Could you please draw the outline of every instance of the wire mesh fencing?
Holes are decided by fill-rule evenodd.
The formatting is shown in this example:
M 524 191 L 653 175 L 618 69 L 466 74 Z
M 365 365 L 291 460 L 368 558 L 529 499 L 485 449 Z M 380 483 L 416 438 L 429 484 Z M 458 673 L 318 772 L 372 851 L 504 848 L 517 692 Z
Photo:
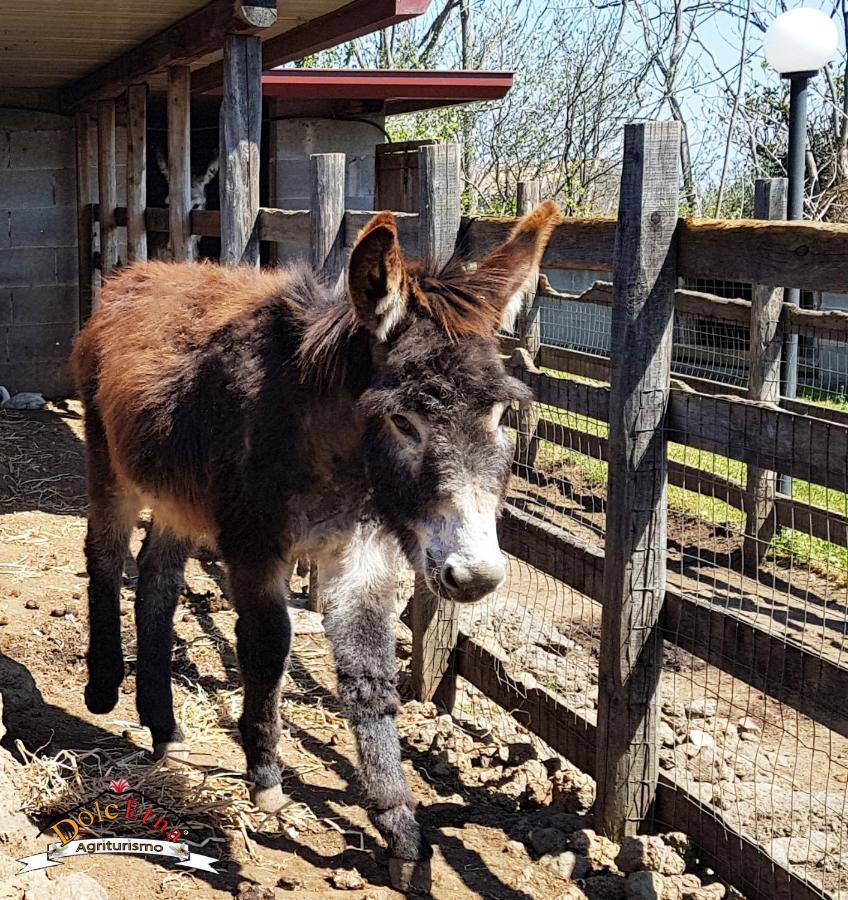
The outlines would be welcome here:
M 838 463 L 848 361 L 847 330 L 823 316 L 783 323 L 799 337 L 798 400 L 819 406 L 798 426 L 756 417 L 780 413 L 753 407 L 750 420 L 734 423 L 728 447 L 717 441 L 716 423 L 734 401 L 701 393 L 668 434 L 667 601 L 661 627 L 666 646 L 660 684 L 659 763 L 664 783 L 681 801 L 701 803 L 708 814 L 765 850 L 772 859 L 809 881 L 809 895 L 834 896 L 848 889 L 848 712 L 845 707 L 848 636 L 848 488 Z M 608 475 L 608 421 L 590 411 L 571 389 L 558 392 L 565 402 L 537 402 L 511 419 L 524 454 L 517 459 L 507 501 L 501 546 L 510 554 L 509 578 L 494 598 L 462 614 L 461 632 L 497 655 L 498 679 L 512 690 L 513 706 L 529 705 L 544 717 L 529 688 L 541 686 L 574 717 L 561 740 L 570 759 L 582 753 L 575 725 L 591 729 L 597 725 L 598 667 Z M 738 321 L 681 312 L 675 315 L 672 373 L 746 391 L 750 362 L 749 331 Z M 540 356 L 546 397 L 554 396 L 554 381 L 595 389 L 598 381 L 554 369 L 544 348 L 554 346 L 597 355 L 609 354 L 609 303 L 552 295 L 537 298 L 543 345 Z M 460 712 L 473 718 L 485 702 L 481 694 L 465 690 Z M 791 495 L 779 494 L 776 469 L 781 460 L 792 467 Z M 764 895 L 759 872 L 739 871 L 739 879 Z M 668 828 L 668 802 L 657 804 L 656 828 Z M 714 834 L 692 832 L 693 839 L 721 851 Z M 750 287 L 734 285 L 727 289 L 735 300 L 750 298 Z M 803 423 L 822 416 L 808 438 Z M 693 289 L 717 288 L 700 282 Z

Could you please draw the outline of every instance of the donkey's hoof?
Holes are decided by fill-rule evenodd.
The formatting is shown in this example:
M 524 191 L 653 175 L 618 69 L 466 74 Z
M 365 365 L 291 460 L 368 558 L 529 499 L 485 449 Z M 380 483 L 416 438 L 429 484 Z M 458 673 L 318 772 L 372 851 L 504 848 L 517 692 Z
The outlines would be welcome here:
M 391 886 L 396 890 L 404 893 L 421 894 L 426 895 L 430 893 L 431 887 L 431 868 L 429 859 L 416 861 L 397 858 L 390 858 L 389 863 L 389 874 Z
M 250 789 L 250 798 L 254 805 L 262 812 L 273 813 L 281 809 L 284 805 L 286 801 L 281 784 L 277 783 L 268 787 L 263 787 L 255 786 Z
M 179 741 L 163 741 L 154 745 L 153 756 L 155 760 L 163 760 L 166 767 L 172 768 L 188 762 L 190 754 L 190 745 Z
M 85 687 L 84 694 L 86 706 L 89 711 L 95 714 L 105 714 L 111 712 L 117 704 L 118 700 L 118 687 L 107 687 L 97 686 L 90 683 Z

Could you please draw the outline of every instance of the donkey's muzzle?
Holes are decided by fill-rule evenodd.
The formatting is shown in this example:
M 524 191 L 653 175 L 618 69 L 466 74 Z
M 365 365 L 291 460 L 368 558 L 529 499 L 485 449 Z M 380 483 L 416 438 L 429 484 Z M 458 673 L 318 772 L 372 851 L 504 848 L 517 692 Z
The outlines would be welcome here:
M 453 600 L 460 602 L 474 602 L 480 600 L 498 588 L 503 583 L 506 573 L 506 563 L 501 553 L 491 560 L 468 560 L 457 554 L 450 554 L 444 564 L 440 573 L 440 580 L 445 593 Z

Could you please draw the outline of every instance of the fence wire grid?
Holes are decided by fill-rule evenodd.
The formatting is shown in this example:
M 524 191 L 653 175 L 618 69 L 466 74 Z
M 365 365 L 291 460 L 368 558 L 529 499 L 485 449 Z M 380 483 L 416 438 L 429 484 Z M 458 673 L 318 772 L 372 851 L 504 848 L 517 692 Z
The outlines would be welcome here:
M 684 610 L 709 627 L 694 637 L 681 616 L 664 618 L 665 654 L 661 679 L 660 766 L 664 776 L 786 867 L 807 879 L 821 897 L 848 896 L 848 885 L 848 712 L 833 673 L 845 666 L 848 649 L 848 484 L 821 485 L 799 447 L 790 495 L 776 495 L 777 477 L 751 448 L 765 449 L 760 441 L 745 449 L 749 462 L 698 448 L 702 435 L 678 431 L 669 436 L 667 583 Z M 590 727 L 597 723 L 598 664 L 601 612 L 596 586 L 564 548 L 561 535 L 603 551 L 606 511 L 608 424 L 579 412 L 538 403 L 512 418 L 519 450 L 509 492 L 501 545 L 510 557 L 509 579 L 496 596 L 462 614 L 460 631 L 498 656 L 498 677 L 520 699 L 529 687 L 542 686 Z M 680 314 L 675 316 L 672 373 L 734 386 L 743 394 L 748 380 L 749 335 L 740 323 Z M 848 414 L 848 333 L 810 326 L 799 330 L 799 399 L 819 405 L 822 416 Z M 561 347 L 601 356 L 610 354 L 610 306 L 539 294 L 537 304 L 543 346 Z M 480 724 L 491 719 L 494 705 L 465 684 L 457 711 Z M 750 286 L 697 283 L 688 288 L 750 300 Z M 746 497 L 758 496 L 759 523 L 746 516 Z M 586 383 L 589 379 L 545 367 L 546 376 Z M 580 811 L 574 790 L 567 809 Z M 548 561 L 537 567 L 525 557 Z

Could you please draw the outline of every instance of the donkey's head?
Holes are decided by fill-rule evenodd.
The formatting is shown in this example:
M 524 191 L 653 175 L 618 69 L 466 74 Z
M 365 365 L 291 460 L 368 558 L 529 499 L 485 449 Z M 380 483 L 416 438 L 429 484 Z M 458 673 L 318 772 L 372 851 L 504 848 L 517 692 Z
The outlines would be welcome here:
M 205 210 L 208 202 L 207 189 L 209 185 L 218 173 L 219 169 L 219 159 L 217 154 L 208 164 L 203 172 L 192 173 L 190 183 L 191 210 Z M 161 148 L 156 148 L 156 155 L 157 165 L 170 190 L 170 173 L 168 164 L 162 153 Z M 164 199 L 165 206 L 169 205 L 169 193 Z
M 348 287 L 356 317 L 372 334 L 373 378 L 358 403 L 365 417 L 365 456 L 375 500 L 380 511 L 399 538 L 412 566 L 426 577 L 431 590 L 459 601 L 477 601 L 501 585 L 506 570 L 496 533 L 496 515 L 504 497 L 512 458 L 512 442 L 506 428 L 506 413 L 513 402 L 529 399 L 529 389 L 506 373 L 499 351 L 497 329 L 509 319 L 514 301 L 537 265 L 559 216 L 556 206 L 548 201 L 518 222 L 508 240 L 472 269 L 454 261 L 437 273 L 404 262 L 393 215 L 384 212 L 375 216 L 360 235 L 350 257 Z

